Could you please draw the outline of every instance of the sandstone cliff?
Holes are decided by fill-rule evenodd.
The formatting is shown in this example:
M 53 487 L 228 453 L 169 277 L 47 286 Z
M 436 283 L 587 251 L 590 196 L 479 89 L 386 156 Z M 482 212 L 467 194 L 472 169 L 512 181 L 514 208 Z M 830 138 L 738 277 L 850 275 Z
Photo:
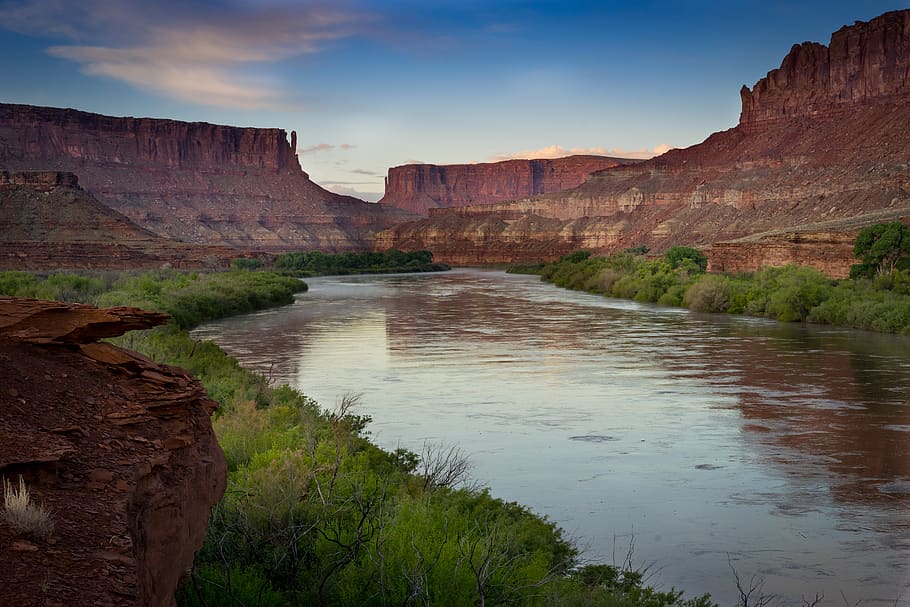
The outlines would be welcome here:
M 432 211 L 428 220 L 406 223 L 377 235 L 377 247 L 430 247 L 441 262 L 461 263 L 471 259 L 487 262 L 549 260 L 577 247 L 603 252 L 640 245 L 659 251 L 673 244 L 702 245 L 820 221 L 848 218 L 884 210 L 910 216 L 910 108 L 906 66 L 910 61 L 910 11 L 900 11 L 842 29 L 833 37 L 832 50 L 823 54 L 817 45 L 802 45 L 803 51 L 794 51 L 801 59 L 785 60 L 781 70 L 773 72 L 754 87 L 757 95 L 743 95 L 742 124 L 712 135 L 702 143 L 631 166 L 620 166 L 598 172 L 577 188 L 523 200 Z M 512 240 L 507 233 L 526 218 L 536 218 L 540 227 Z M 823 111 L 809 102 L 814 99 L 836 100 L 836 108 Z M 859 72 L 842 67 L 847 59 Z M 484 229 L 476 232 L 482 218 Z
M 81 184 L 99 200 L 157 235 L 195 243 L 224 244 L 248 249 L 273 250 L 307 247 L 335 250 L 365 247 L 364 236 L 374 229 L 391 226 L 403 213 L 349 197 L 336 195 L 317 186 L 301 169 L 295 153 L 296 134 L 292 132 L 290 143 L 284 130 L 245 128 L 147 118 L 117 118 L 67 109 L 0 104 L 0 169 L 19 171 L 60 171 L 78 174 Z
M 381 203 L 386 204 L 424 215 L 431 209 L 490 203 L 517 199 L 574 188 L 582 183 L 593 172 L 623 164 L 630 164 L 637 161 L 597 156 L 576 155 L 558 159 L 510 160 L 501 162 L 454 165 L 412 164 L 390 168 L 386 180 L 386 191 Z
M 208 419 L 216 406 L 196 380 L 180 369 L 158 365 L 139 355 L 97 340 L 165 322 L 167 316 L 129 308 L 96 309 L 89 306 L 0 297 L 0 476 L 17 481 L 21 475 L 30 488 L 32 499 L 50 509 L 55 531 L 47 541 L 17 534 L 0 519 L 0 576 L 4 581 L 4 605 L 172 605 L 175 587 L 204 539 L 209 512 L 224 492 L 227 466 Z
M 743 87 L 740 125 L 747 130 L 759 129 L 788 118 L 838 114 L 849 111 L 857 106 L 910 100 L 910 11 L 888 12 L 867 23 L 858 22 L 853 26 L 845 27 L 834 33 L 828 46 L 811 42 L 794 45 L 778 69 L 772 70 L 751 89 Z
M 21 270 L 43 270 L 101 268 L 110 269 L 157 268 L 166 265 L 179 268 L 209 268 L 227 266 L 240 252 L 227 247 L 207 246 L 175 242 L 162 238 L 136 225 L 123 215 L 102 204 L 80 187 L 76 176 L 70 173 L 48 172 L 16 172 L 0 171 L 0 269 Z

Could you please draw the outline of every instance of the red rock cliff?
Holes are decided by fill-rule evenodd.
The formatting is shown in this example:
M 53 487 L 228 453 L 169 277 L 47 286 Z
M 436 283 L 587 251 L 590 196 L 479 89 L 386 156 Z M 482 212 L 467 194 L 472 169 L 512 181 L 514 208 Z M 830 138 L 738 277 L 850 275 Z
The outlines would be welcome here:
M 866 105 L 903 99 L 910 101 L 910 11 L 896 11 L 884 14 L 867 22 L 857 22 L 852 26 L 846 26 L 833 34 L 828 46 L 812 42 L 794 45 L 778 69 L 772 70 L 751 89 L 744 86 L 741 92 L 742 106 L 740 125 L 750 130 L 763 128 L 769 124 L 790 118 L 823 115 L 845 111 L 858 105 Z
M 597 156 L 577 155 L 558 159 L 511 160 L 500 162 L 453 165 L 412 164 L 390 168 L 386 181 L 386 194 L 380 202 L 425 215 L 432 208 L 446 208 L 474 204 L 487 204 L 564 190 L 578 186 L 593 172 L 636 161 Z
M 48 540 L 17 533 L 0 518 L 0 578 L 4 583 L 4 605 L 137 605 L 163 607 L 173 604 L 175 588 L 203 541 L 210 511 L 226 489 L 226 464 L 208 418 L 216 406 L 196 380 L 180 369 L 158 365 L 139 355 L 97 340 L 166 322 L 167 316 L 129 308 L 98 309 L 88 306 L 0 297 L 0 475 L 17 483 L 20 474 L 30 489 L 32 500 L 49 508 L 55 529 Z
M 284 130 L 245 128 L 147 118 L 119 118 L 66 109 L 0 104 L 0 169 L 15 171 L 54 171 L 76 173 L 82 186 L 99 200 L 157 235 L 193 243 L 228 245 L 244 249 L 277 250 L 316 248 L 328 251 L 365 248 L 370 231 L 392 225 L 404 212 L 328 192 L 311 181 L 300 167 L 295 154 L 296 136 L 293 132 L 289 143 Z
M 886 213 L 896 218 L 910 215 L 910 81 L 910 10 L 892 13 L 841 30 L 834 35 L 831 48 L 811 44 L 798 47 L 780 70 L 758 84 L 744 107 L 743 124 L 710 136 L 702 143 L 630 166 L 619 166 L 596 172 L 577 188 L 519 200 L 433 210 L 428 219 L 403 224 L 377 234 L 377 247 L 430 248 L 438 260 L 459 264 L 552 259 L 575 247 L 602 253 L 645 244 L 657 253 L 672 244 L 705 245 L 770 231 Z M 796 259 L 805 260 L 817 254 L 819 267 L 824 267 L 828 240 L 802 239 Z M 762 257 L 772 264 L 783 257 L 779 243 L 768 241 L 734 249 L 759 261 L 760 247 L 773 245 L 779 249 Z
M 286 131 L 279 129 L 242 128 L 198 122 L 192 123 L 162 119 L 103 116 L 71 109 L 62 109 L 22 105 L 0 104 L 0 124 L 16 125 L 16 130 L 7 134 L 0 153 L 5 160 L 54 161 L 65 158 L 86 162 L 139 166 L 143 165 L 226 170 L 235 169 L 257 169 L 280 173 L 300 169 L 295 150 L 288 141 Z M 296 143 L 296 133 L 292 133 L 292 138 Z

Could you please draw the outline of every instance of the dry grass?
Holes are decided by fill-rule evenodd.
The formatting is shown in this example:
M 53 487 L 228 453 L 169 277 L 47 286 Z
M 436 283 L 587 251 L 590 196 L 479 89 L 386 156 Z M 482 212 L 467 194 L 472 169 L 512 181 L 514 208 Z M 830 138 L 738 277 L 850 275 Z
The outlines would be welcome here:
M 44 506 L 31 503 L 30 494 L 22 476 L 20 474 L 18 487 L 5 478 L 3 482 L 4 488 L 4 499 L 3 518 L 18 534 L 26 534 L 34 539 L 45 540 L 49 539 L 53 532 L 54 526 L 50 513 Z

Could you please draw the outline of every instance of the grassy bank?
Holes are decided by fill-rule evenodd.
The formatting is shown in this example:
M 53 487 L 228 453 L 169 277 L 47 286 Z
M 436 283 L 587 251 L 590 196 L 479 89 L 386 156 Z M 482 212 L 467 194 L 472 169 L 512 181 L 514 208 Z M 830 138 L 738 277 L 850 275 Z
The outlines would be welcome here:
M 706 258 L 696 250 L 686 247 L 672 247 L 663 258 L 653 259 L 627 252 L 597 258 L 584 252 L 578 252 L 551 263 L 511 267 L 510 272 L 537 274 L 546 281 L 561 287 L 643 302 L 686 307 L 694 311 L 739 314 L 770 318 L 785 322 L 804 321 L 891 333 L 910 334 L 910 272 L 898 269 L 869 278 L 834 280 L 811 268 L 795 266 L 765 268 L 752 274 L 734 275 L 705 274 Z
M 204 275 L 160 272 L 137 275 L 53 276 L 41 278 L 21 273 L 0 274 L 0 291 L 4 294 L 80 301 L 102 305 L 128 304 L 168 312 L 176 321 L 149 331 L 133 332 L 114 341 L 163 363 L 179 365 L 195 374 L 221 406 L 212 422 L 228 461 L 228 491 L 213 513 L 205 545 L 197 557 L 192 576 L 179 597 L 182 605 L 385 605 L 389 604 L 504 605 L 710 606 L 710 598 L 682 599 L 682 593 L 648 588 L 630 565 L 580 565 L 578 553 L 556 525 L 518 504 L 501 501 L 470 482 L 470 465 L 458 448 L 430 444 L 419 452 L 382 450 L 367 439 L 368 418 L 357 414 L 356 398 L 347 397 L 329 411 L 289 386 L 272 386 L 266 378 L 248 371 L 212 343 L 193 342 L 186 330 L 205 320 L 291 301 L 295 291 L 306 287 L 300 281 L 271 273 L 237 272 Z

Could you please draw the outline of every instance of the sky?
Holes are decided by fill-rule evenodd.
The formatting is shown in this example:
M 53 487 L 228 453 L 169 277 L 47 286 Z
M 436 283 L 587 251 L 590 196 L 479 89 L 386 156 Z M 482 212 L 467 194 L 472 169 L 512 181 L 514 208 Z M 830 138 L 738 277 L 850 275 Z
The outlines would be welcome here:
M 412 162 L 447 164 L 588 153 L 639 158 L 698 143 L 714 132 L 735 126 L 740 112 L 739 87 L 753 84 L 780 63 L 793 44 L 808 41 L 827 43 L 833 30 L 890 10 L 910 9 L 910 0 L 753 1 L 641 0 L 628 2 L 432 0 L 382 1 L 200 0 L 0 0 L 0 102 L 66 107 L 116 116 L 150 117 L 297 130 L 300 163 L 315 182 L 333 191 L 378 200 L 388 168 Z

